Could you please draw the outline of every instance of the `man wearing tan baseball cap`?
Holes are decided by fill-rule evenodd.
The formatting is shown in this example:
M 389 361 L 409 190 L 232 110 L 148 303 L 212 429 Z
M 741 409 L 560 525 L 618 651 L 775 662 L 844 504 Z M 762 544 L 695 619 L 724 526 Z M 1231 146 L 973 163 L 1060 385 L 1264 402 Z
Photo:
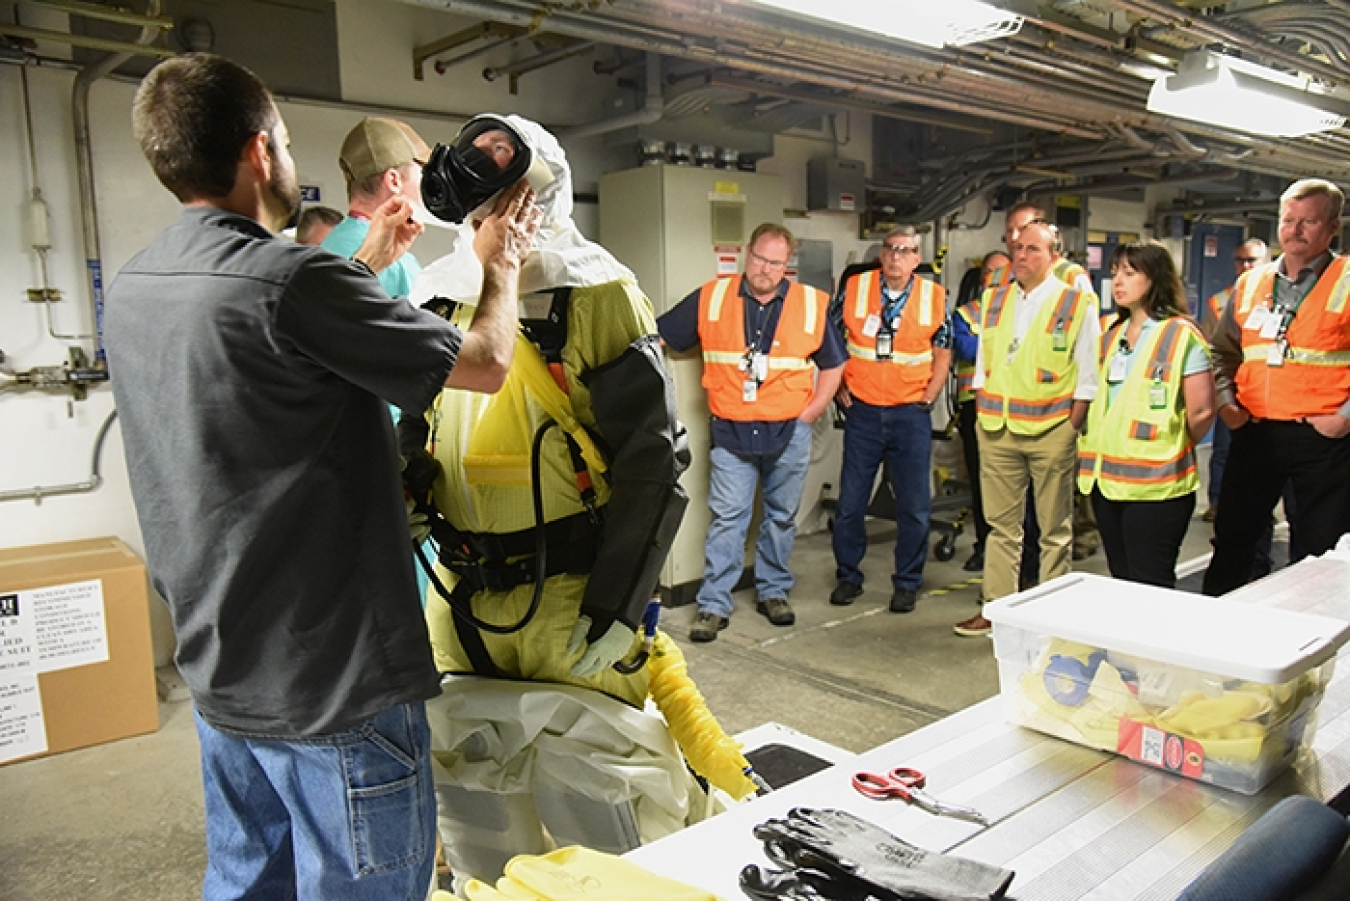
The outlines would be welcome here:
M 367 117 L 358 122 L 344 140 L 339 157 L 339 165 L 346 181 L 348 197 L 348 213 L 323 242 L 322 247 L 344 256 L 351 256 L 366 238 L 372 213 L 392 197 L 405 197 L 415 203 L 420 203 L 422 169 L 431 152 L 421 137 L 406 123 L 389 118 Z M 391 296 L 406 296 L 421 267 L 412 253 L 408 252 L 379 275 L 381 283 Z

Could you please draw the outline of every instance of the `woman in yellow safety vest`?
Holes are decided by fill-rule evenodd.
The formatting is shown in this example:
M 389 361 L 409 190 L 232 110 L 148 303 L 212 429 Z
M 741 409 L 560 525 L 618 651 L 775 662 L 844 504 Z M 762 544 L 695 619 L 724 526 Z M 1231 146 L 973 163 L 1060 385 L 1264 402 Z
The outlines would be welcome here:
M 1080 492 L 1091 496 L 1111 574 L 1117 578 L 1174 588 L 1177 556 L 1195 506 L 1198 479 L 1195 445 L 1207 432 L 1215 411 L 1214 383 L 1207 344 L 1193 320 L 1186 313 L 1186 294 L 1169 250 L 1158 241 L 1146 240 L 1119 246 L 1112 260 L 1112 294 L 1118 309 L 1117 322 L 1103 332 L 1099 356 L 1099 384 L 1105 386 L 1091 405 L 1085 433 L 1080 442 L 1078 476 Z

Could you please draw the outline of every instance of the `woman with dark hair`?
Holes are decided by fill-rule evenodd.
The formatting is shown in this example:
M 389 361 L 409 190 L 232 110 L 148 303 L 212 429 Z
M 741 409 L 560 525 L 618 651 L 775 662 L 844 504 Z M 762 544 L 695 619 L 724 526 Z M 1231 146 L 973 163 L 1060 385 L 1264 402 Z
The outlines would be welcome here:
M 1157 241 L 1145 240 L 1119 246 L 1112 260 L 1112 293 L 1119 312 L 1117 322 L 1103 333 L 1099 359 L 1099 383 L 1107 389 L 1093 401 L 1079 450 L 1078 489 L 1091 497 L 1112 577 L 1174 588 L 1176 560 L 1192 514 L 1199 482 L 1194 446 L 1208 431 L 1215 409 L 1214 382 L 1206 342 L 1186 310 L 1185 291 L 1169 250 Z

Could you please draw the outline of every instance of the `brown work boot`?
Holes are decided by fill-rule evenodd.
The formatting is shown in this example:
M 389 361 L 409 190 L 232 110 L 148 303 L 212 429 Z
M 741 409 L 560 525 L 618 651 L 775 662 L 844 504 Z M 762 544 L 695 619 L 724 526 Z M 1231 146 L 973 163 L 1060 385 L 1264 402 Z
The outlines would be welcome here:
M 982 612 L 973 617 L 954 626 L 954 632 L 958 635 L 964 637 L 982 637 L 991 635 L 992 625 L 990 621 L 985 618 Z

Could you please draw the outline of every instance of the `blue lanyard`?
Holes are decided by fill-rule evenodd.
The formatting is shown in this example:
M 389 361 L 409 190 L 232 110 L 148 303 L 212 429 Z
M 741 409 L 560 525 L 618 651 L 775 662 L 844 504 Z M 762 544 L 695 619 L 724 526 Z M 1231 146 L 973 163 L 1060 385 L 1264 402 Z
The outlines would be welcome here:
M 893 331 L 893 322 L 899 315 L 907 301 L 914 283 L 913 276 L 898 297 L 887 300 L 886 295 L 886 289 L 883 285 L 882 294 L 886 301 L 883 311 L 883 320 L 882 324 L 885 330 Z

